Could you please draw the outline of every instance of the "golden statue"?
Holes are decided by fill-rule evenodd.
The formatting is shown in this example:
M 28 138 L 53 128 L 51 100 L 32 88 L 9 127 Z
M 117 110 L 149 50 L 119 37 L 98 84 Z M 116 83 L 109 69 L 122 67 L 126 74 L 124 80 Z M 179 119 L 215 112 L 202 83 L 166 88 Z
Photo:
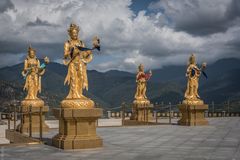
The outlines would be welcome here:
M 24 79 L 26 79 L 25 84 L 23 90 L 27 90 L 28 91 L 27 95 L 25 99 L 39 99 L 37 96 L 38 92 L 41 93 L 41 77 L 45 72 L 45 64 L 40 66 L 40 62 L 37 58 L 35 49 L 31 48 L 31 45 L 28 49 L 28 55 L 24 62 L 24 68 L 22 72 Z M 49 60 L 46 56 L 44 59 L 45 63 L 49 63 Z
M 48 57 L 46 57 L 44 58 L 44 62 L 41 66 L 39 59 L 37 59 L 36 55 L 36 51 L 30 46 L 28 49 L 28 55 L 24 62 L 24 68 L 22 72 L 22 74 L 25 80 L 24 90 L 27 90 L 27 95 L 22 103 L 24 105 L 31 105 L 34 107 L 41 106 L 45 103 L 37 97 L 37 94 L 41 92 L 41 77 L 45 72 L 45 68 L 49 61 Z
M 29 47 L 28 51 L 28 55 L 24 62 L 24 69 L 22 72 L 24 79 L 26 79 L 24 87 L 25 88 L 23 89 L 28 91 L 27 95 L 25 99 L 38 99 L 37 94 L 41 92 L 41 77 L 45 72 L 45 66 L 43 67 L 40 66 L 40 62 L 37 58 L 36 56 L 36 52 L 33 48 Z M 45 63 L 49 63 L 49 60 L 46 56 L 44 59 Z
M 68 94 L 65 100 L 62 101 L 61 104 L 63 108 L 93 108 L 94 106 L 94 102 L 88 98 L 83 95 L 83 91 L 84 89 L 88 90 L 87 64 L 92 61 L 93 57 L 92 50 L 99 47 L 99 40 L 96 36 L 93 40 L 93 49 L 91 49 L 85 48 L 85 45 L 83 41 L 78 38 L 79 28 L 80 27 L 75 24 L 71 24 L 68 30 L 68 32 L 70 39 L 64 43 L 64 59 L 63 63 L 67 66 L 68 66 L 68 72 L 64 82 L 64 84 L 68 84 L 70 89 Z
M 44 63 L 40 64 L 39 58 L 38 60 L 36 56 L 36 51 L 30 46 L 28 49 L 28 53 L 27 57 L 24 62 L 24 68 L 22 72 L 22 76 L 24 77 L 25 81 L 24 90 L 27 90 L 27 95 L 24 100 L 21 101 L 21 112 L 25 112 L 26 113 L 30 111 L 30 108 L 32 112 L 31 117 L 31 126 L 32 132 L 38 132 L 38 134 L 40 130 L 39 121 L 40 113 L 41 115 L 42 119 L 42 131 L 46 133 L 49 129 L 49 128 L 45 122 L 45 113 L 49 111 L 48 106 L 44 106 L 44 101 L 40 99 L 37 95 L 41 92 L 41 77 L 45 72 L 46 65 L 50 62 L 49 61 L 48 57 L 44 57 Z M 29 125 L 30 121 L 29 114 L 23 114 L 21 123 L 17 126 L 17 130 L 18 130 L 23 133 L 26 133 L 30 131 Z
M 194 54 L 192 54 L 189 59 L 189 61 L 186 73 L 187 81 L 188 79 L 187 85 L 187 89 L 186 89 L 184 97 L 185 99 L 183 102 L 183 104 L 193 104 L 200 105 L 205 103 L 200 99 L 199 93 L 198 95 L 199 78 L 201 74 L 206 67 L 206 63 L 203 63 L 201 68 L 198 67 L 196 63 L 196 60 Z
M 152 72 L 150 70 L 148 74 L 145 74 L 144 71 L 144 67 L 141 63 L 138 68 L 138 72 L 136 76 L 136 79 L 137 87 L 135 95 L 135 99 L 134 103 L 150 104 L 150 101 L 147 99 L 146 92 L 147 87 L 146 89 L 147 82 L 150 78 L 152 76 Z

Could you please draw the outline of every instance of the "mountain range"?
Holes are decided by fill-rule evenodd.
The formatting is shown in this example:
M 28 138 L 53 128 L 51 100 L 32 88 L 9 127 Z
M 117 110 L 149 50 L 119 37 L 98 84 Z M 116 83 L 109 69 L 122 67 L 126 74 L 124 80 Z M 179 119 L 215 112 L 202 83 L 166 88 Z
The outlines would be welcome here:
M 230 101 L 235 104 L 240 104 L 240 59 L 232 58 L 218 60 L 207 67 L 206 71 L 208 75 L 208 79 L 202 76 L 200 79 L 199 93 L 202 99 L 207 103 L 212 103 L 212 101 L 218 104 L 223 104 L 227 101 Z M 136 84 L 135 79 L 136 73 L 124 72 L 125 71 L 112 70 L 105 72 L 99 72 L 95 70 L 88 70 L 89 90 L 84 92 L 84 94 L 92 99 L 105 109 L 118 108 L 122 102 L 130 103 L 134 100 L 134 96 L 136 88 Z M 152 70 L 153 74 L 147 85 L 147 95 L 152 103 L 169 103 L 176 104 L 183 100 L 183 96 L 186 86 L 186 80 L 185 76 L 186 66 L 167 66 L 160 69 L 156 69 Z M 45 75 L 42 78 L 42 92 L 39 96 L 51 107 L 59 107 L 60 102 L 67 94 L 68 90 L 68 86 L 64 86 L 63 84 L 67 71 L 67 67 L 58 63 L 51 62 L 47 67 Z M 11 102 L 14 98 L 19 101 L 23 99 L 26 93 L 22 91 L 24 80 L 21 75 L 21 72 L 23 68 L 23 63 L 12 66 L 1 68 L 0 71 L 0 98 L 1 110 Z

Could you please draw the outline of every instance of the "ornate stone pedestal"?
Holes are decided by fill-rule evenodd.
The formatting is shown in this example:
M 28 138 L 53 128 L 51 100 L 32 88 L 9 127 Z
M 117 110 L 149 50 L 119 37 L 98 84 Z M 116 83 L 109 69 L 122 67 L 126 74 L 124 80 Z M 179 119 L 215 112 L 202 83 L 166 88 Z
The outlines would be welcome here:
M 21 123 L 17 126 L 17 130 L 18 130 L 23 133 L 29 133 L 30 129 L 30 109 L 31 111 L 31 123 L 32 133 L 39 133 L 40 131 L 40 120 L 42 120 L 42 131 L 44 132 L 48 132 L 49 130 L 49 128 L 45 122 L 45 113 L 47 113 L 49 109 L 48 106 L 44 106 L 44 102 L 43 101 L 39 99 L 35 100 L 30 100 L 26 99 L 21 102 L 21 106 L 20 113 L 22 112 L 23 114 Z M 42 110 L 42 114 L 40 113 Z
M 70 108 L 64 107 L 65 104 L 70 105 L 70 104 L 75 105 L 75 103 L 71 103 L 69 102 L 74 100 L 63 100 L 61 109 L 53 109 L 54 116 L 59 119 L 59 133 L 53 137 L 52 142 L 53 146 L 63 149 L 82 149 L 91 148 L 102 147 L 103 143 L 101 138 L 96 134 L 96 120 L 100 117 L 102 116 L 102 109 L 98 108 L 87 108 L 87 105 L 84 109 L 75 107 Z
M 204 118 L 204 114 L 207 109 L 208 111 L 208 105 L 204 104 L 195 104 L 197 105 L 189 104 L 179 104 L 178 107 L 182 115 L 181 119 L 178 122 L 179 125 L 193 126 L 204 125 L 208 125 L 208 121 Z
M 150 101 L 146 100 L 135 100 L 133 103 L 132 111 L 132 115 L 130 119 L 133 120 L 144 122 L 148 122 L 152 120 L 153 119 L 152 112 L 153 107 L 150 103 Z

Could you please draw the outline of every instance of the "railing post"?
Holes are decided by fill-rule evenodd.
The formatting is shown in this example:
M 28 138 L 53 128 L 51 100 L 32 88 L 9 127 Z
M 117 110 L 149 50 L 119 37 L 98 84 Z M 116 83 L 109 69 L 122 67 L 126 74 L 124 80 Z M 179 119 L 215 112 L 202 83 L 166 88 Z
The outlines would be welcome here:
M 121 108 L 122 112 L 121 111 L 122 116 L 121 114 L 122 120 L 122 126 L 124 126 L 125 116 L 125 102 L 123 102 L 121 106 L 122 110 Z
M 99 124 L 99 117 L 96 121 L 96 125 L 98 128 Z M 94 104 L 96 105 L 96 108 L 101 108 L 101 107 L 99 103 Z M 103 118 L 103 115 L 102 116 Z
M 157 115 L 157 111 L 155 109 L 154 114 L 154 115 L 156 123 L 157 123 L 158 120 Z
M 229 100 L 227 101 L 228 113 L 230 112 L 230 104 Z
M 169 124 L 171 124 L 171 112 L 172 108 L 171 110 L 172 105 L 171 107 L 171 102 L 169 102 Z
M 16 129 L 16 104 L 14 104 L 14 133 Z
M 11 114 L 10 107 L 9 107 L 8 120 L 8 130 L 10 130 L 10 122 Z

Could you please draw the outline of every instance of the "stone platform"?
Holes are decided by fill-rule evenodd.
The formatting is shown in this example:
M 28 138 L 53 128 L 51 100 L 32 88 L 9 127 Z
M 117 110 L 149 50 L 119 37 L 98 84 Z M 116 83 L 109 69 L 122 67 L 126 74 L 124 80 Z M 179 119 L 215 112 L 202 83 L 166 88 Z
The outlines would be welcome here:
M 209 126 L 192 126 L 165 125 L 149 126 L 138 126 L 97 128 L 97 134 L 105 140 L 102 148 L 92 149 L 76 150 L 72 151 L 59 149 L 51 146 L 40 144 L 36 145 L 4 146 L 1 147 L 1 155 L 2 159 L 7 160 L 16 159 L 21 160 L 25 160 L 26 158 L 36 160 L 64 160 L 68 159 L 75 160 L 83 159 L 92 160 L 120 160 L 124 159 L 133 160 L 147 160 L 145 159 L 154 160 L 236 160 L 240 159 L 240 117 L 235 117 L 229 118 L 226 117 L 222 118 L 208 118 Z M 50 138 L 58 132 L 55 128 L 55 130 L 50 130 L 49 134 L 44 134 L 45 139 Z
M 137 103 L 139 102 L 135 100 L 132 106 L 132 115 L 130 119 L 133 120 L 141 122 L 149 122 L 153 120 L 152 109 L 153 111 L 153 106 L 148 100 L 146 104 L 142 103 Z
M 101 138 L 96 134 L 96 123 L 97 119 L 101 117 L 103 112 L 102 109 L 98 108 L 84 109 L 63 109 L 55 108 L 54 110 L 53 108 L 53 113 L 56 118 L 59 119 L 59 133 L 53 137 L 52 142 L 53 146 L 63 149 L 80 149 L 93 148 L 102 147 L 103 142 Z
M 204 104 L 200 105 L 193 105 L 183 104 L 179 104 L 178 106 L 180 113 L 181 111 L 182 116 L 181 118 L 178 122 L 179 125 L 190 126 L 195 126 L 208 125 L 208 121 L 205 118 L 205 111 L 209 110 L 208 109 L 208 105 Z
M 49 111 L 49 107 L 47 106 L 42 106 L 42 113 L 40 116 L 40 107 L 32 107 L 31 112 L 32 112 L 31 117 L 32 127 L 32 131 L 33 133 L 37 133 L 40 132 L 40 121 L 42 121 L 42 131 L 44 132 L 48 132 L 49 130 L 49 128 L 45 121 L 45 114 Z M 17 128 L 17 130 L 22 132 L 23 133 L 28 133 L 30 132 L 30 128 L 29 121 L 30 123 L 29 107 L 24 106 L 21 111 L 23 114 L 23 123 L 18 125 Z M 41 119 L 40 117 L 41 115 Z

